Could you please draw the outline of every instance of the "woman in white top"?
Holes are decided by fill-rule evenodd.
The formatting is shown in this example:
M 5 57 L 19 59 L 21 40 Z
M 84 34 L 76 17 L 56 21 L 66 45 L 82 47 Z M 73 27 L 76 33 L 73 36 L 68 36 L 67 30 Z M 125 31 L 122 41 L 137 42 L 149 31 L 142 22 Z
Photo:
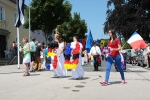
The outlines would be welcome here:
M 63 76 L 67 76 L 67 71 L 64 67 L 64 59 L 65 61 L 64 56 L 64 52 L 63 54 L 64 50 L 64 44 L 62 39 L 60 39 L 62 38 L 58 39 L 59 44 L 58 53 L 58 66 L 62 69 L 63 75 Z
M 54 45 L 57 57 L 58 60 L 56 69 L 54 69 L 54 76 L 51 77 L 54 78 L 61 77 L 59 78 L 67 76 L 67 72 L 64 68 L 64 58 L 63 51 L 64 45 L 61 43 L 57 44 L 59 43 L 55 42 Z
M 44 53 L 45 48 L 44 44 L 41 48 L 41 56 L 40 56 L 42 64 L 41 67 L 41 69 L 45 70 L 46 68 L 46 57 Z

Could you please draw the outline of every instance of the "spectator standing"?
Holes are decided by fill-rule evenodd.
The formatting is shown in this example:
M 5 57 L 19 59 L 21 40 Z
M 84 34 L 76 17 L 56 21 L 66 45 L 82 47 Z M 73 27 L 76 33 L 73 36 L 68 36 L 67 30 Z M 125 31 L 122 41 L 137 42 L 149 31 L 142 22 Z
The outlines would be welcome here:
M 29 72 L 28 63 L 32 62 L 31 61 L 30 48 L 30 43 L 29 45 L 28 40 L 25 36 L 22 41 L 23 41 L 24 45 L 23 49 L 22 47 L 23 57 L 23 65 L 25 68 L 25 74 L 22 76 L 29 76 L 30 75 Z
M 98 58 L 100 54 L 101 56 L 101 51 L 99 47 L 97 45 L 95 41 L 94 44 L 90 51 L 89 55 L 92 55 L 94 58 L 94 71 L 98 71 Z
M 133 48 L 131 51 L 131 59 L 132 65 L 135 65 L 136 63 L 136 52 Z
M 145 57 L 147 61 L 147 67 L 145 67 L 150 69 L 150 43 L 149 43 L 146 49 L 147 50 L 143 50 L 146 51 L 146 56 Z
M 17 56 L 17 46 L 14 40 L 11 46 L 10 51 L 11 51 L 13 56 Z
M 35 38 L 32 38 L 32 41 L 30 43 L 30 49 L 31 57 L 30 68 L 30 72 L 35 72 L 33 66 L 35 61 L 36 55 L 35 57 L 36 47 L 35 42 Z
M 36 70 L 41 71 L 41 57 L 40 59 L 41 53 L 41 43 L 38 43 L 37 45 L 35 54 L 36 56 L 35 63 L 36 61 L 34 68 Z
M 46 68 L 46 57 L 44 53 L 45 49 L 45 47 L 46 46 L 42 45 L 41 50 L 41 56 L 40 56 L 42 64 L 42 69 L 45 70 Z

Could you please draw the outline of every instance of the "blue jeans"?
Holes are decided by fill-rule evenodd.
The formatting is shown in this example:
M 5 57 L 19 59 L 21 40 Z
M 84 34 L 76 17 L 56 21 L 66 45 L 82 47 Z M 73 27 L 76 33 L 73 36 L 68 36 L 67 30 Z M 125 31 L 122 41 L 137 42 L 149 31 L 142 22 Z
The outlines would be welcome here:
M 113 62 L 114 59 L 117 66 L 121 76 L 122 80 L 125 80 L 124 75 L 123 69 L 121 67 L 121 56 L 119 55 L 114 57 L 108 56 L 107 59 L 106 68 L 106 72 L 105 81 L 108 82 L 110 74 L 111 67 Z

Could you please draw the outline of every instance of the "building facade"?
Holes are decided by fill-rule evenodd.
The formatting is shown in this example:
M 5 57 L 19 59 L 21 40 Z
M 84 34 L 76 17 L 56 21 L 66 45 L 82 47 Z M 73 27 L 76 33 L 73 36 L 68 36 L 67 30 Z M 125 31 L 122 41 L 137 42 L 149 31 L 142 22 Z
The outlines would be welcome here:
M 15 26 L 14 27 L 17 17 L 16 1 L 17 0 L 0 0 L 0 58 L 4 58 L 5 56 L 4 50 L 9 50 L 13 41 L 16 41 L 17 43 L 17 30 Z M 29 38 L 29 30 L 24 28 L 23 27 L 22 25 L 19 29 L 20 31 L 20 41 L 21 45 L 23 45 L 22 42 L 22 38 L 25 37 Z M 24 11 L 25 13 L 25 20 L 26 18 L 26 11 Z
M 37 41 L 41 43 L 45 42 L 44 43 L 46 42 L 46 41 L 44 33 L 45 34 L 42 30 L 36 30 L 32 32 L 32 37 L 36 38 L 36 42 Z M 55 31 L 53 31 L 51 35 L 48 37 L 47 41 L 47 45 L 48 44 L 55 41 L 54 36 L 55 38 Z

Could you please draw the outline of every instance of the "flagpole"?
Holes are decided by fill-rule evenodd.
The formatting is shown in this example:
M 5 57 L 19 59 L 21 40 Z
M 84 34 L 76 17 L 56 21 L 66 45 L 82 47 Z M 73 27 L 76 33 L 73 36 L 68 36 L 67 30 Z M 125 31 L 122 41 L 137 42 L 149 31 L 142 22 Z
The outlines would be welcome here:
M 29 1 L 29 43 L 30 41 L 30 29 L 31 31 L 30 24 L 30 0 Z
M 17 27 L 17 38 L 18 50 L 18 69 L 20 69 L 20 58 L 19 45 L 19 27 Z
M 121 47 L 123 48 L 127 43 L 128 42 L 124 43 L 125 44 Z

